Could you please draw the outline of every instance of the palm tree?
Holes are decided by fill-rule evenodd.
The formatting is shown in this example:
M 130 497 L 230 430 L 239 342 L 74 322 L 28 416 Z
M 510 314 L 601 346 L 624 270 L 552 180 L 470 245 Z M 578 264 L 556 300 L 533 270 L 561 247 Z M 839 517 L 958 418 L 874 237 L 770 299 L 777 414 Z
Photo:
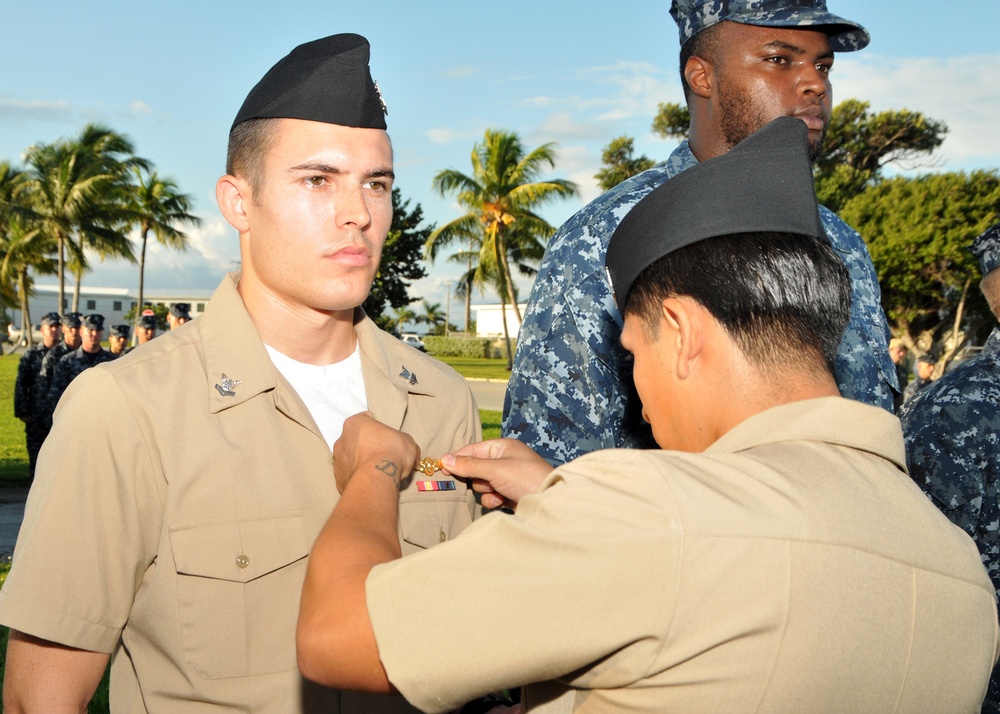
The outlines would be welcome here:
M 138 225 L 141 243 L 139 269 L 138 305 L 143 305 L 144 295 L 144 273 L 148 235 L 152 233 L 161 244 L 179 250 L 187 250 L 187 235 L 178 229 L 178 225 L 200 226 L 202 220 L 189 212 L 192 205 L 192 197 L 179 191 L 176 183 L 170 178 L 162 178 L 154 171 L 145 171 L 137 167 L 133 170 L 135 182 L 130 206 L 134 214 L 133 221 Z M 136 325 L 142 311 L 136 310 Z
M 416 322 L 417 316 L 415 312 L 408 307 L 402 307 L 394 310 L 391 323 L 397 332 L 401 332 L 403 325 L 408 322 Z
M 125 139 L 103 127 L 88 124 L 76 141 L 62 140 L 50 145 L 44 144 L 31 147 L 26 151 L 27 179 L 24 187 L 28 195 L 27 201 L 43 233 L 50 237 L 56 244 L 59 281 L 58 304 L 61 311 L 65 302 L 65 276 L 67 253 L 78 277 L 86 270 L 87 264 L 84 249 L 88 243 L 96 245 L 101 253 L 131 257 L 130 243 L 123 229 L 126 216 L 123 204 L 123 166 L 146 163 L 131 156 L 119 156 L 131 151 L 131 146 Z M 73 242 L 74 236 L 79 237 L 80 243 Z
M 467 213 L 434 231 L 425 245 L 425 252 L 432 261 L 441 249 L 452 243 L 474 241 L 473 236 L 481 237 L 478 263 L 489 262 L 496 266 L 498 280 L 491 284 L 504 292 L 502 298 L 512 305 L 519 321 L 521 317 L 517 302 L 510 266 L 511 255 L 518 252 L 523 258 L 536 251 L 518 246 L 521 241 L 542 245 L 556 230 L 534 212 L 547 202 L 577 196 L 576 185 L 564 179 L 537 180 L 545 168 L 555 168 L 555 144 L 547 143 L 527 153 L 517 133 L 488 129 L 485 133 L 483 142 L 474 146 L 471 156 L 473 171 L 471 176 L 450 169 L 439 172 L 434 178 L 433 187 L 442 196 L 452 193 Z
M 27 339 L 27 346 L 31 347 L 32 341 L 31 320 L 29 308 L 29 298 L 33 291 L 33 280 L 29 273 L 29 268 L 40 274 L 55 274 L 56 270 L 55 262 L 51 257 L 53 246 L 50 239 L 36 226 L 32 227 L 21 216 L 15 216 L 7 224 L 6 230 L 0 233 L 0 283 L 4 287 L 0 292 L 4 299 L 11 298 L 18 301 L 21 312 L 22 335 Z
M 441 309 L 440 303 L 430 303 L 424 298 L 421 303 L 424 311 L 423 315 L 418 315 L 414 318 L 415 322 L 428 324 L 429 330 L 429 334 L 434 334 L 435 329 L 446 322 L 446 315 Z

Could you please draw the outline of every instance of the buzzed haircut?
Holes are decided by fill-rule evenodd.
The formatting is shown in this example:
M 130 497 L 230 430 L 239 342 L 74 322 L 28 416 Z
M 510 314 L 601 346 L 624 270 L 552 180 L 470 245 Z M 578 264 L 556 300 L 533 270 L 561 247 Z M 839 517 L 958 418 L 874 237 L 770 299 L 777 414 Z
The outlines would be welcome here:
M 685 74 L 685 69 L 689 59 L 693 56 L 701 57 L 715 64 L 718 58 L 718 29 L 722 23 L 718 23 L 707 28 L 694 35 L 680 48 L 680 76 L 686 102 L 690 100 L 690 89 Z
M 226 170 L 227 174 L 244 178 L 248 181 L 252 189 L 255 203 L 259 200 L 258 196 L 263 186 L 265 157 L 276 141 L 275 128 L 279 119 L 270 118 L 249 119 L 236 125 L 230 132 L 227 155 Z
M 851 298 L 850 278 L 847 269 L 828 244 L 814 237 L 773 232 L 737 234 L 702 240 L 666 255 L 641 272 L 629 293 L 624 313 L 638 315 L 652 338 L 659 330 L 662 301 L 669 297 L 689 296 L 706 308 L 722 326 L 750 363 L 765 373 L 779 374 L 791 369 L 814 369 L 823 363 L 832 375 L 839 344 L 849 319 Z

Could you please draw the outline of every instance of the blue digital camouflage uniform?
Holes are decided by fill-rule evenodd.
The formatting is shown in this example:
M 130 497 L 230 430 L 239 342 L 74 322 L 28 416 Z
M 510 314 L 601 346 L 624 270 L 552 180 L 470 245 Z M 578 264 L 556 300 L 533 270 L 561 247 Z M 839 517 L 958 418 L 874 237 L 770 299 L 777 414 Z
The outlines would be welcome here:
M 102 348 L 93 353 L 86 352 L 82 346 L 63 355 L 55 366 L 47 397 L 47 410 L 49 422 L 51 425 L 51 417 L 60 398 L 72 381 L 87 368 L 116 359 L 114 354 Z
M 988 573 L 1000 595 L 1000 497 L 998 493 L 998 475 L 1000 471 L 1000 327 L 993 331 L 981 353 L 956 367 L 904 404 L 901 412 L 910 476 L 946 516 L 975 540 Z M 1000 712 L 1000 671 L 994 669 L 983 711 Z
M 41 382 L 40 374 L 44 357 L 52 349 L 42 344 L 37 344 L 25 351 L 19 361 L 14 393 L 14 416 L 25 421 L 25 430 L 26 446 L 29 457 L 29 476 L 33 478 L 37 456 L 47 432 L 41 425 L 38 415 L 39 400 L 35 390 Z
M 65 342 L 58 342 L 48 352 L 42 360 L 35 392 L 37 423 L 43 442 L 51 428 L 51 411 L 49 407 L 49 394 L 56 366 L 61 358 L 75 349 L 67 346 Z
M 524 441 L 554 466 L 602 448 L 655 448 L 648 425 L 641 418 L 641 407 L 632 383 L 630 355 L 618 344 L 624 320 L 614 304 L 604 268 L 607 245 L 619 222 L 638 201 L 665 181 L 698 163 L 684 140 L 665 162 L 625 181 L 586 206 L 562 226 L 547 247 L 526 310 L 504 405 L 503 434 Z M 868 251 L 861 237 L 829 210 L 820 206 L 820 214 L 830 242 L 847 267 L 852 279 L 851 317 L 836 359 L 836 377 L 842 395 L 893 411 L 893 390 L 898 389 L 895 367 L 888 354 L 889 331 L 881 305 L 879 285 Z

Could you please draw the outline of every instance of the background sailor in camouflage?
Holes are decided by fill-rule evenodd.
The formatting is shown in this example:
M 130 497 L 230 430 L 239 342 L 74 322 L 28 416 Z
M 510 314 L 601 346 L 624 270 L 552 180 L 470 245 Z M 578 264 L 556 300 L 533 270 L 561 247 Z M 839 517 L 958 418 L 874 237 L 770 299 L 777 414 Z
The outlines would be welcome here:
M 108 335 L 109 351 L 113 356 L 118 357 L 124 355 L 127 351 L 127 342 L 129 337 L 130 329 L 129 325 L 125 324 L 118 324 L 111 327 Z
M 173 330 L 188 322 L 191 318 L 189 313 L 190 307 L 190 303 L 181 302 L 172 304 L 169 308 L 167 316 L 167 321 L 169 326 L 169 330 Z
M 48 394 L 48 418 L 51 423 L 51 417 L 61 396 L 72 381 L 87 368 L 115 359 L 114 355 L 101 347 L 104 318 L 101 314 L 89 314 L 82 319 L 81 342 L 79 347 L 61 357 L 56 365 Z
M 1000 473 L 1000 328 L 994 328 L 981 353 L 959 365 L 903 405 L 901 417 L 906 443 L 908 467 L 912 478 L 947 517 L 976 541 L 984 564 L 1000 597 L 1000 497 L 997 478 Z M 999 223 L 977 238 L 972 249 L 979 259 L 984 275 L 981 288 L 995 316 L 1000 315 L 1000 229 Z M 1000 712 L 1000 670 L 994 669 L 982 712 Z
M 827 12 L 825 2 L 769 2 L 765 13 L 760 2 L 674 0 L 670 12 L 680 25 L 682 78 L 692 119 L 690 139 L 683 141 L 665 162 L 623 182 L 585 207 L 560 228 L 547 247 L 526 311 L 504 406 L 503 433 L 526 443 L 554 465 L 601 448 L 654 446 L 632 386 L 631 362 L 619 343 L 623 319 L 614 305 L 604 271 L 607 244 L 622 218 L 648 193 L 682 171 L 724 152 L 778 115 L 800 117 L 810 129 L 810 150 L 819 152 L 832 109 L 832 94 L 828 74 L 835 52 L 851 51 L 868 45 L 869 35 L 863 27 Z M 842 395 L 893 411 L 894 390 L 899 390 L 895 369 L 887 350 L 889 334 L 876 274 L 863 239 L 829 210 L 819 208 L 828 241 L 848 268 L 852 281 L 851 317 L 836 359 L 836 378 Z M 776 41 L 786 48 L 760 56 L 761 49 Z M 742 58 L 752 52 L 757 64 L 749 65 Z M 719 88 L 725 66 L 726 90 Z
M 920 355 L 916 362 L 916 376 L 906 387 L 903 393 L 903 402 L 904 404 L 914 398 L 918 393 L 931 384 L 933 374 L 936 364 L 936 359 L 930 354 Z
M 48 398 L 56 366 L 62 357 L 79 347 L 81 343 L 81 320 L 82 314 L 78 312 L 72 312 L 63 316 L 61 322 L 62 341 L 54 345 L 43 358 L 35 390 L 35 404 L 38 433 L 41 443 L 48 434 L 51 428 L 51 412 Z
M 37 455 L 45 436 L 36 417 L 38 405 L 36 390 L 44 357 L 61 340 L 60 317 L 58 313 L 50 312 L 42 317 L 41 322 L 42 343 L 33 346 L 25 351 L 19 362 L 14 394 L 14 415 L 25 423 L 26 446 L 29 458 L 29 476 L 33 479 Z

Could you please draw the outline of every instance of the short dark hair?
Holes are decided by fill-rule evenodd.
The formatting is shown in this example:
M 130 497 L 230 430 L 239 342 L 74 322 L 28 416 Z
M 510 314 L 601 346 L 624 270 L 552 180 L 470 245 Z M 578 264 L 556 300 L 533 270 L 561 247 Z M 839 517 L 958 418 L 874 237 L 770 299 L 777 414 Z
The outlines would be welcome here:
M 694 55 L 708 60 L 714 64 L 718 59 L 718 50 L 719 44 L 717 39 L 718 27 L 723 23 L 718 23 L 703 30 L 694 35 L 680 48 L 680 77 L 686 101 L 690 100 L 690 88 L 686 79 L 685 71 L 688 60 Z
M 663 256 L 639 275 L 630 291 L 624 313 L 638 315 L 653 337 L 659 328 L 661 302 L 668 297 L 688 296 L 703 306 L 721 324 L 752 365 L 771 375 L 792 369 L 813 368 L 821 361 L 833 375 L 836 354 L 850 315 L 851 285 L 846 267 L 827 243 L 809 236 L 772 232 L 735 234 L 700 241 Z
M 236 125 L 230 132 L 227 155 L 226 170 L 227 174 L 244 178 L 249 182 L 254 194 L 255 203 L 263 186 L 264 168 L 264 158 L 275 142 L 275 130 L 278 119 L 270 118 L 249 119 Z

